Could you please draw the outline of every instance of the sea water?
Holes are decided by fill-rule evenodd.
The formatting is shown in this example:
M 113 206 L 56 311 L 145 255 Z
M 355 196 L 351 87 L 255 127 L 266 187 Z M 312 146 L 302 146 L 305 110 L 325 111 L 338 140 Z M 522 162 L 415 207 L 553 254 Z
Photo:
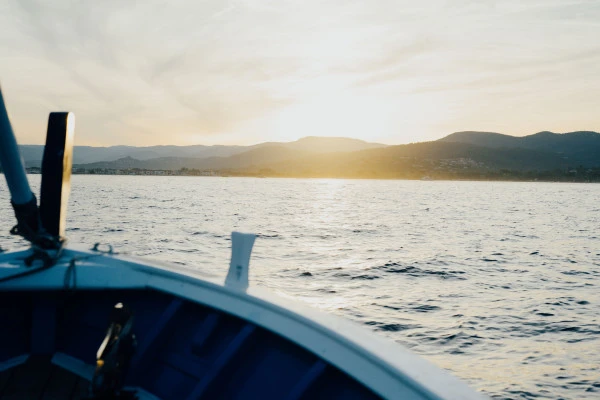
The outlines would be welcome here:
M 224 278 L 229 264 L 231 231 L 255 232 L 258 236 L 251 261 L 250 284 L 269 288 L 278 294 L 349 319 L 408 348 L 494 398 L 600 398 L 600 184 L 547 183 L 288 179 L 75 175 L 72 180 L 67 234 L 71 242 L 89 244 L 99 242 L 111 244 L 118 252 L 170 262 Z M 22 246 L 22 241 L 7 234 L 14 221 L 5 182 L 1 182 L 0 243 L 5 250 Z M 34 190 L 39 191 L 39 176 L 30 176 Z

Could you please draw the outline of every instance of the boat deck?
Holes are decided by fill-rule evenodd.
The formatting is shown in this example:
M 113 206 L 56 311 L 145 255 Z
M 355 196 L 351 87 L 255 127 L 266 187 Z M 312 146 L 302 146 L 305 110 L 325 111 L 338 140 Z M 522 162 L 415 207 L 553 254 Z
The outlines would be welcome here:
M 50 356 L 31 356 L 25 363 L 0 372 L 0 399 L 4 400 L 15 399 L 63 400 L 72 400 L 81 399 L 88 395 L 89 381 L 78 376 L 56 365 L 52 364 Z
M 129 369 L 125 385 L 142 389 L 160 399 L 171 400 L 207 398 L 283 398 L 293 400 L 317 398 L 375 400 L 378 396 L 336 367 L 282 337 L 241 319 L 171 295 L 150 290 L 0 292 L 0 320 L 4 322 L 0 334 L 0 361 L 8 362 L 29 355 L 28 362 L 4 371 L 0 377 L 0 399 L 77 399 L 86 394 L 96 357 L 96 351 L 104 337 L 113 305 L 121 301 L 136 310 L 134 326 L 138 347 Z M 76 375 L 61 368 L 82 372 Z
M 138 345 L 127 369 L 124 385 L 134 389 L 145 399 L 178 400 L 213 399 L 274 399 L 303 400 L 314 399 L 373 400 L 383 398 L 400 398 L 409 400 L 479 399 L 483 397 L 411 353 L 362 331 L 346 321 L 305 309 L 255 289 L 250 292 L 187 275 L 179 271 L 89 252 L 67 250 L 63 254 L 63 260 L 51 268 L 3 282 L 0 292 L 0 399 L 67 399 L 84 397 L 95 369 L 97 352 L 106 334 L 115 304 L 122 303 L 132 311 L 135 318 L 132 329 Z M 0 278 L 30 271 L 20 264 L 28 252 L 0 254 Z

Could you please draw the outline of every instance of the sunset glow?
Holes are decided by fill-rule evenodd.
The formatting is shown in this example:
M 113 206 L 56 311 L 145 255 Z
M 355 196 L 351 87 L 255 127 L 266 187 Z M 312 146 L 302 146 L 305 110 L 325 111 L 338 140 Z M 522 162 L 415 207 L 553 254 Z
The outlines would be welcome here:
M 79 3 L 8 0 L 0 5 L 1 42 L 0 77 L 16 132 L 21 143 L 42 143 L 48 111 L 72 110 L 78 117 L 77 145 L 250 144 L 266 141 L 290 141 L 306 136 L 344 136 L 391 144 L 438 139 L 456 130 L 479 130 L 521 135 L 542 131 L 600 130 L 598 112 L 599 69 L 600 5 L 595 2 L 571 0 L 513 0 L 490 2 L 428 0 L 416 3 L 411 1 L 261 1 L 241 0 L 194 2 L 114 2 Z

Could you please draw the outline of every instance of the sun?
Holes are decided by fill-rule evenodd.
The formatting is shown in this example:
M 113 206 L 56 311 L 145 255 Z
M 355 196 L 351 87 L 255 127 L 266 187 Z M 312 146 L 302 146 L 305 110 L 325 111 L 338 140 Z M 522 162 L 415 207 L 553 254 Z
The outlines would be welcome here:
M 393 124 L 391 107 L 379 99 L 368 96 L 360 96 L 353 94 L 341 93 L 319 96 L 290 106 L 280 111 L 267 121 L 269 131 L 281 140 L 288 141 L 307 136 L 346 137 L 371 140 L 385 133 Z

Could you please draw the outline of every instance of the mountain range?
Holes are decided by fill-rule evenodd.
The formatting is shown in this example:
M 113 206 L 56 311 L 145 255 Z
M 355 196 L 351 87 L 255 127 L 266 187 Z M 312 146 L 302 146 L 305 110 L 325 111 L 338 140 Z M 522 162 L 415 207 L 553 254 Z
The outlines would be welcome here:
M 457 132 L 439 140 L 446 142 L 457 142 L 492 148 L 521 148 L 562 155 L 564 157 L 573 161 L 573 163 L 588 166 L 597 166 L 600 161 L 599 157 L 600 147 L 600 134 L 592 131 L 579 131 L 562 134 L 559 134 L 547 131 L 540 132 L 529 136 L 517 137 L 495 133 L 466 131 L 464 132 Z
M 288 150 L 326 153 L 339 151 L 344 152 L 361 150 L 369 148 L 383 147 L 386 145 L 375 143 L 368 143 L 361 140 L 355 139 L 333 137 L 329 138 L 319 137 L 307 137 L 291 142 L 267 142 L 249 146 L 229 145 L 219 145 L 207 146 L 203 145 L 181 146 L 152 146 L 146 147 L 124 146 L 97 147 L 85 146 L 75 146 L 73 153 L 73 163 L 77 165 L 101 162 L 110 162 L 122 159 L 132 159 L 143 161 L 164 158 L 192 158 L 201 159 L 215 157 L 223 158 L 249 151 L 260 149 L 264 147 L 280 147 Z M 20 145 L 21 154 L 27 166 L 36 167 L 41 165 L 44 147 L 43 145 Z
M 429 176 L 436 178 L 491 177 L 501 174 L 507 174 L 570 170 L 574 168 L 600 168 L 600 133 L 587 131 L 564 133 L 540 132 L 529 136 L 517 137 L 498 133 L 465 131 L 454 133 L 436 141 L 391 146 L 345 138 L 308 137 L 292 142 L 270 142 L 249 146 L 163 146 L 141 147 L 120 146 L 106 147 L 75 147 L 74 152 L 74 167 L 82 169 L 118 169 L 178 170 L 182 169 L 219 171 L 228 174 L 282 176 L 325 177 L 414 178 Z M 43 146 L 20 146 L 27 166 L 40 166 Z

